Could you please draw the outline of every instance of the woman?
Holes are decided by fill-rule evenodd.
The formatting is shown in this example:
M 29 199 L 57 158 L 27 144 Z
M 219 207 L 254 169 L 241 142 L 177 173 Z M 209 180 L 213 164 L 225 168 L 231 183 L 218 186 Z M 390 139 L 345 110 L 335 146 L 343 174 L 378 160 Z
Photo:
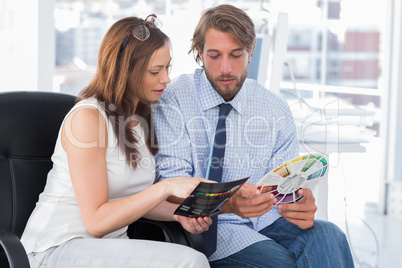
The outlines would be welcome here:
M 154 184 L 155 176 L 155 165 L 154 156 L 156 152 L 155 139 L 150 130 L 151 114 L 151 103 L 157 101 L 170 80 L 168 75 L 171 61 L 169 38 L 158 27 L 158 20 L 155 15 L 150 15 L 144 20 L 134 17 L 126 18 L 114 23 L 106 34 L 100 48 L 98 60 L 98 70 L 93 80 L 80 94 L 75 105 L 67 115 L 61 127 L 52 159 L 54 166 L 49 173 L 46 186 L 28 222 L 21 240 L 29 256 L 31 267 L 160 267 L 204 267 L 209 266 L 205 256 L 191 248 L 169 243 L 127 239 L 127 226 L 141 217 L 159 220 L 170 221 L 177 220 L 188 232 L 199 233 L 207 230 L 212 221 L 208 217 L 193 219 L 172 215 L 178 205 L 165 201 L 171 195 L 183 198 L 187 197 L 202 179 L 186 178 L 173 178 Z

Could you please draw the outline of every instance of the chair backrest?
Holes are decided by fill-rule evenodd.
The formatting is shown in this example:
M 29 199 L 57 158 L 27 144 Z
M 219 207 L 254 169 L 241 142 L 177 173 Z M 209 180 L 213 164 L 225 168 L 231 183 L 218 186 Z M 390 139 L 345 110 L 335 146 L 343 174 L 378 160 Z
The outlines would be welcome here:
M 0 229 L 5 229 L 21 237 L 27 221 L 38 199 L 39 194 L 43 191 L 48 173 L 52 166 L 51 157 L 53 153 L 57 135 L 63 119 L 69 110 L 73 107 L 76 97 L 64 94 L 48 92 L 7 92 L 0 94 Z

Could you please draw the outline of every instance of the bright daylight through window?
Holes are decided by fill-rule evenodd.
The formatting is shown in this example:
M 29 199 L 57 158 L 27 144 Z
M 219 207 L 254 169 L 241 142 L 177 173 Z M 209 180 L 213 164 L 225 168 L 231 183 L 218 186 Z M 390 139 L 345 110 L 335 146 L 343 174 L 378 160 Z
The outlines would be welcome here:
M 391 180 L 399 181 L 401 177 L 391 172 L 399 170 L 400 148 L 402 144 L 399 138 L 402 131 L 398 126 L 402 116 L 400 101 L 400 67 L 398 49 L 402 38 L 399 32 L 402 5 L 398 0 L 63 0 L 0 0 L 0 92 L 5 91 L 31 90 L 52 91 L 76 95 L 90 82 L 95 74 L 99 47 L 108 28 L 122 17 L 137 16 L 144 19 L 154 12 L 163 23 L 162 29 L 172 40 L 172 79 L 183 73 L 190 73 L 198 67 L 192 55 L 188 54 L 194 29 L 203 10 L 221 4 L 232 4 L 246 11 L 254 21 L 257 34 L 256 50 L 249 66 L 249 78 L 254 78 L 271 90 L 281 95 L 289 104 L 295 120 L 301 153 L 324 153 L 328 155 L 329 171 L 327 189 L 316 196 L 319 203 L 325 199 L 333 215 L 317 214 L 319 218 L 342 219 L 347 206 L 362 212 L 370 211 L 385 212 L 388 200 L 386 188 Z

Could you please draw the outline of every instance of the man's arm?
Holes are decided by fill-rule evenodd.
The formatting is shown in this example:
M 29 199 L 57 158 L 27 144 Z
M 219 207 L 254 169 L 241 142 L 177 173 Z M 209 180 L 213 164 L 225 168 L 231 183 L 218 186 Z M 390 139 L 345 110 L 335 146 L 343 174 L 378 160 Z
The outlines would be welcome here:
M 223 213 L 234 213 L 242 217 L 256 217 L 261 216 L 273 208 L 275 202 L 277 201 L 272 194 L 268 194 L 260 195 L 261 192 L 255 188 L 253 184 L 245 184 L 232 198 L 228 200 L 222 208 Z M 286 104 L 282 109 L 284 116 L 279 116 L 275 125 L 275 129 L 277 133 L 277 137 L 273 152 L 274 152 L 270 163 L 270 169 L 275 168 L 281 164 L 285 163 L 298 156 L 299 152 L 295 125 L 289 108 Z M 293 204 L 281 204 L 278 206 L 279 212 L 284 218 L 304 229 L 312 226 L 314 218 L 314 214 L 317 209 L 314 198 L 311 191 L 307 189 L 303 189 L 300 193 L 304 193 L 304 197 L 300 202 Z
M 171 95 L 162 97 L 154 106 L 153 111 L 154 125 L 158 143 L 159 150 L 157 156 L 156 154 L 157 181 L 161 181 L 168 178 L 177 177 L 192 177 L 194 168 L 193 167 L 190 142 L 185 126 L 185 118 L 182 111 L 180 109 L 176 99 Z
M 304 195 L 303 199 L 296 203 L 280 204 L 278 206 L 278 213 L 284 217 L 285 219 L 303 229 L 310 228 L 313 224 L 317 207 L 315 204 L 315 199 L 310 189 L 301 189 L 298 194 Z M 278 159 L 283 158 L 285 163 L 294 158 L 299 156 L 299 144 L 297 138 L 295 125 L 292 113 L 286 104 L 286 113 L 287 115 L 285 120 L 278 120 L 278 129 L 280 134 L 277 140 L 276 152 L 275 154 Z

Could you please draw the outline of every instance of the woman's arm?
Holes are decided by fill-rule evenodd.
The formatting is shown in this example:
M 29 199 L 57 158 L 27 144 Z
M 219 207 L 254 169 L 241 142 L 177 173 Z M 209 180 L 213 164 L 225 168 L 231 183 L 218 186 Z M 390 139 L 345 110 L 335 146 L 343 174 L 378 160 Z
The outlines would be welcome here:
M 74 190 L 84 222 L 88 230 L 93 236 L 98 238 L 118 229 L 128 225 L 162 204 L 163 208 L 169 208 L 168 210 L 158 209 L 153 218 L 173 221 L 173 208 L 169 204 L 165 207 L 165 199 L 171 195 L 186 197 L 198 185 L 199 180 L 192 178 L 174 178 L 153 185 L 145 190 L 124 199 L 108 202 L 108 182 L 106 162 L 107 134 L 106 121 L 99 111 L 91 107 L 83 107 L 72 112 L 67 118 L 63 127 L 62 136 L 62 145 L 67 153 L 69 169 Z
M 192 218 L 175 215 L 173 214 L 179 205 L 177 204 L 166 201 L 164 201 L 154 209 L 147 213 L 144 217 L 150 219 L 164 221 L 170 221 L 175 220 L 179 222 L 183 227 L 183 228 L 192 233 L 196 234 L 201 233 L 208 230 L 210 224 L 212 224 L 212 220 L 210 217 L 206 217 Z M 168 179 L 164 181 L 172 180 Z

